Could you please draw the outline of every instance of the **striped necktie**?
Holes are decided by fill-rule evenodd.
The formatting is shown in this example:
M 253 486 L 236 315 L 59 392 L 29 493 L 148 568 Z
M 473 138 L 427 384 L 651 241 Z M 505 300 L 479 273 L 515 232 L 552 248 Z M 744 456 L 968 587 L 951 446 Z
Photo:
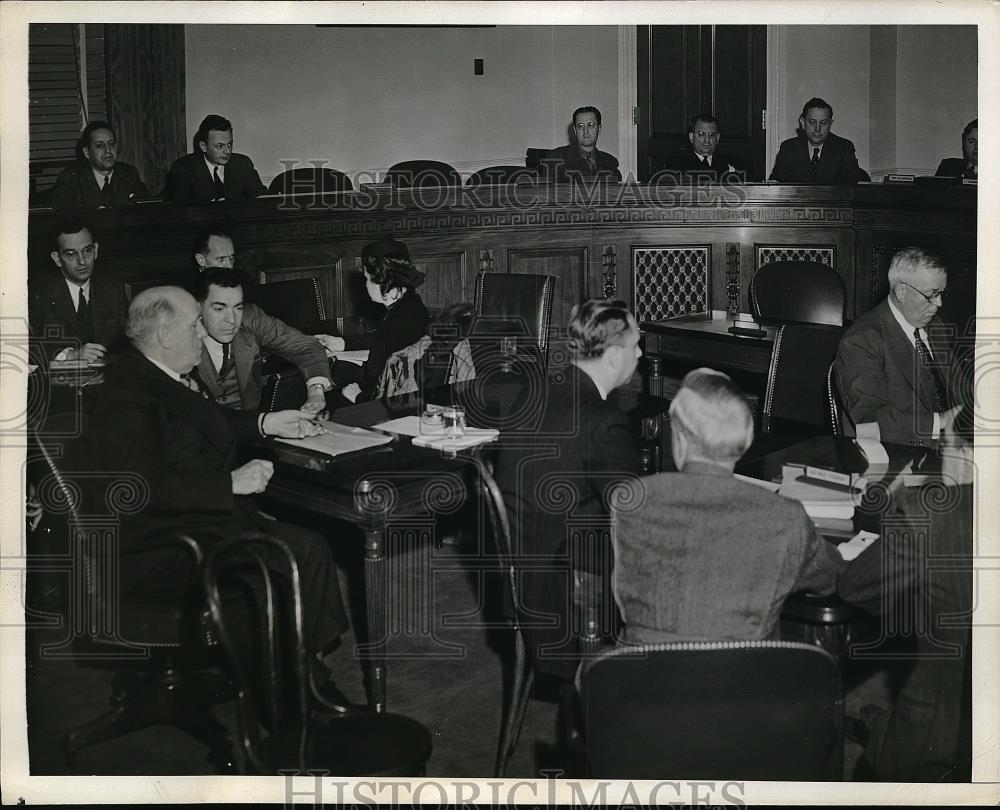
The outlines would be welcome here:
M 819 148 L 814 148 L 811 161 L 810 162 L 810 170 L 811 180 L 816 181 L 818 176 L 818 167 L 820 152 Z

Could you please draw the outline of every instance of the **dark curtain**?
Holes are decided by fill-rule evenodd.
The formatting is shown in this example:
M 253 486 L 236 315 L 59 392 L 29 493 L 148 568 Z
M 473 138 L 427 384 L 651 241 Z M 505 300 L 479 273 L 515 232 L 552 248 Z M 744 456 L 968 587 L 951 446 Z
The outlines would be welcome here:
M 107 24 L 106 29 L 106 46 L 108 70 L 108 104 L 110 117 L 121 145 L 120 159 L 135 165 L 149 190 L 156 195 L 162 187 L 169 167 L 176 158 L 188 151 L 185 129 L 185 57 L 183 25 L 151 24 Z

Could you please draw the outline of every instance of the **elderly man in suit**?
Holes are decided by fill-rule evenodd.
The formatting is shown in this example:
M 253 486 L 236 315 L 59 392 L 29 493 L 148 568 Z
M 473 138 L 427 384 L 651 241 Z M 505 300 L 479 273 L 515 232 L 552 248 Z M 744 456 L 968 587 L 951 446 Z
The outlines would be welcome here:
M 799 591 L 833 593 L 837 575 L 846 564 L 833 545 L 819 538 L 801 504 L 733 478 L 734 465 L 753 440 L 753 418 L 743 395 L 727 376 L 707 368 L 688 373 L 670 407 L 673 459 L 679 471 L 642 479 L 641 496 L 616 512 L 614 592 L 625 624 L 625 639 L 635 643 L 730 639 L 750 640 L 776 637 L 780 612 L 787 595 Z
M 247 531 L 260 531 L 280 538 L 290 548 L 299 565 L 304 606 L 305 638 L 309 651 L 314 694 L 328 707 L 349 707 L 317 656 L 336 642 L 348 626 L 333 560 L 323 538 L 310 531 L 280 523 L 257 512 L 252 496 L 265 490 L 273 473 L 273 463 L 255 458 L 237 467 L 237 443 L 272 436 L 299 438 L 319 432 L 309 414 L 294 410 L 263 414 L 221 408 L 203 395 L 189 375 L 203 353 L 204 330 L 197 301 L 188 293 L 177 287 L 155 287 L 140 292 L 130 305 L 126 332 L 133 346 L 109 372 L 105 383 L 96 389 L 84 438 L 93 464 L 102 471 L 131 473 L 144 479 L 149 489 L 145 507 L 121 519 L 123 543 L 174 528 L 191 534 L 206 546 Z M 174 581 L 193 581 L 198 574 L 170 554 L 131 555 L 121 561 L 121 587 L 137 589 Z M 236 633 L 239 639 L 253 639 L 253 610 L 248 610 Z
M 676 167 L 690 179 L 704 177 L 713 182 L 719 182 L 724 176 L 729 175 L 739 181 L 741 169 L 735 159 L 717 150 L 721 137 L 717 118 L 708 113 L 700 113 L 689 121 L 688 136 L 691 149 L 678 163 Z
M 122 283 L 94 271 L 100 250 L 91 225 L 78 218 L 63 218 L 56 223 L 51 231 L 52 249 L 50 256 L 59 273 L 50 271 L 29 277 L 28 311 L 31 334 L 36 339 L 44 338 L 50 360 L 79 360 L 93 363 L 102 361 L 107 353 L 124 347 L 122 331 L 127 310 L 127 304 Z
M 619 168 L 618 160 L 612 155 L 597 149 L 597 143 L 601 128 L 601 111 L 594 106 L 584 106 L 575 110 L 572 119 L 575 142 L 549 151 L 539 166 L 541 176 L 545 179 L 556 182 L 565 182 L 601 180 L 621 181 L 622 177 Z
M 963 158 L 946 158 L 941 161 L 936 171 L 935 176 L 958 177 L 969 179 L 978 179 L 978 119 L 974 119 L 967 124 L 962 133 L 962 144 Z
M 61 171 L 52 190 L 50 199 L 52 206 L 58 209 L 115 207 L 130 204 L 136 200 L 150 196 L 135 167 L 118 159 L 118 142 L 114 129 L 105 121 L 94 121 L 87 125 L 80 136 L 78 149 L 84 160 Z
M 205 333 L 203 340 L 205 348 L 198 367 L 199 382 L 217 403 L 229 407 L 255 410 L 260 407 L 262 350 L 274 353 L 298 366 L 305 382 L 307 396 L 300 409 L 314 415 L 326 408 L 325 394 L 331 387 L 329 363 L 324 349 L 319 341 L 296 330 L 244 300 L 243 282 L 240 271 L 231 267 L 205 269 L 199 273 L 195 283 L 194 293 L 200 307 Z
M 855 183 L 863 181 L 870 181 L 870 177 L 858 164 L 853 143 L 830 132 L 833 119 L 832 106 L 823 99 L 814 97 L 805 103 L 799 122 L 802 135 L 785 141 L 781 144 L 769 179 L 784 183 Z
M 589 300 L 573 309 L 568 326 L 568 344 L 574 359 L 564 373 L 552 377 L 543 391 L 530 387 L 526 395 L 536 410 L 528 413 L 538 418 L 499 451 L 496 478 L 503 492 L 513 528 L 513 552 L 527 566 L 522 577 L 522 605 L 551 622 L 549 627 L 524 627 L 537 671 L 570 680 L 579 661 L 578 632 L 571 625 L 572 580 L 607 587 L 611 559 L 609 497 L 616 484 L 639 474 L 639 460 L 626 415 L 608 396 L 631 379 L 641 355 L 637 322 L 622 301 Z M 605 617 L 614 608 L 606 592 Z M 609 618 L 602 630 L 608 634 L 614 629 Z
M 958 398 L 950 383 L 955 350 L 946 326 L 937 317 L 947 286 L 947 270 L 939 257 L 921 248 L 911 247 L 899 251 L 892 259 L 888 273 L 890 291 L 886 299 L 860 317 L 844 334 L 839 344 L 834 369 L 840 393 L 851 419 L 855 424 L 877 422 L 884 442 L 935 446 L 942 432 L 951 429 L 963 405 L 952 403 Z
M 229 120 L 217 115 L 209 115 L 204 118 L 195 137 L 196 150 L 177 159 L 168 171 L 163 196 L 174 203 L 186 205 L 201 204 L 219 200 L 236 201 L 256 198 L 266 191 L 250 157 L 233 151 L 233 128 Z

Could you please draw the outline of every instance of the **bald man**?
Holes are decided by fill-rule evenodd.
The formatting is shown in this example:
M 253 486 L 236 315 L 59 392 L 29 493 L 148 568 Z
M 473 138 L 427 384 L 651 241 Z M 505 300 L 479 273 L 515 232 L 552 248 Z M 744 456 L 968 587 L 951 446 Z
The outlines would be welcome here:
M 149 495 L 146 507 L 120 519 L 121 540 L 124 545 L 170 529 L 192 534 L 206 548 L 226 538 L 254 530 L 278 537 L 290 547 L 300 567 L 307 649 L 318 654 L 332 645 L 349 626 L 333 561 L 324 539 L 317 534 L 267 518 L 257 511 L 252 496 L 265 490 L 273 472 L 272 462 L 256 459 L 237 466 L 237 443 L 269 436 L 302 437 L 320 431 L 307 413 L 291 411 L 263 414 L 225 409 L 205 397 L 188 375 L 201 358 L 205 333 L 195 297 L 177 287 L 154 287 L 138 293 L 129 307 L 126 333 L 132 345 L 96 392 L 85 437 L 93 464 L 101 471 L 139 476 L 147 483 Z M 122 591 L 152 588 L 173 581 L 195 581 L 196 573 L 167 551 L 121 558 Z M 317 658 L 311 658 L 314 697 L 330 708 L 343 709 L 350 705 Z M 237 623 L 236 636 L 243 640 L 253 639 L 250 610 Z
M 625 626 L 625 639 L 636 644 L 703 639 L 761 640 L 776 635 L 779 615 L 786 597 L 793 592 L 831 593 L 845 564 L 833 545 L 818 537 L 811 521 L 800 504 L 733 478 L 734 465 L 753 440 L 753 419 L 742 393 L 725 375 L 706 368 L 688 373 L 670 407 L 673 459 L 679 472 L 644 478 L 642 506 L 616 513 L 614 591 Z

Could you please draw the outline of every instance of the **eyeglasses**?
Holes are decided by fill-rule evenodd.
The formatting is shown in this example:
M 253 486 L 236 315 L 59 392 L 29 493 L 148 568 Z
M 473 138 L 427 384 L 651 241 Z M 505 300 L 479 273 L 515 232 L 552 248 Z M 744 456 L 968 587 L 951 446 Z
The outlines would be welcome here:
M 928 304 L 933 304 L 936 298 L 940 304 L 943 304 L 947 294 L 947 290 L 935 290 L 927 293 L 903 281 L 898 283 L 905 285 L 919 294 L 926 300 Z
M 580 123 L 574 124 L 574 128 L 581 131 L 595 129 L 600 125 L 595 122 L 588 122 L 584 123 Z
M 73 249 L 63 250 L 61 253 L 64 259 L 71 261 L 75 260 L 79 256 L 86 260 L 90 259 L 94 256 L 96 248 L 95 244 L 91 244 L 82 248 L 79 252 Z

